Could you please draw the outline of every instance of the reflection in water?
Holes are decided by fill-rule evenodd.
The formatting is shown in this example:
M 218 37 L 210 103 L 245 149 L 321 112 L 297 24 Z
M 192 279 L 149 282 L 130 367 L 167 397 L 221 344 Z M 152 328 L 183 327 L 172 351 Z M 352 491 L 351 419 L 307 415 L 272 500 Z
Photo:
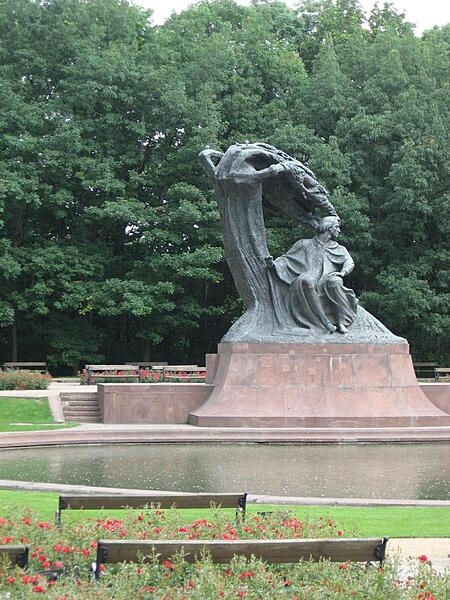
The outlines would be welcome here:
M 144 489 L 182 491 L 245 491 L 255 494 L 319 497 L 403 498 L 410 499 L 450 499 L 450 447 L 448 443 L 426 444 L 289 445 L 257 444 L 143 444 L 42 448 L 11 450 L 0 450 L 0 479 Z

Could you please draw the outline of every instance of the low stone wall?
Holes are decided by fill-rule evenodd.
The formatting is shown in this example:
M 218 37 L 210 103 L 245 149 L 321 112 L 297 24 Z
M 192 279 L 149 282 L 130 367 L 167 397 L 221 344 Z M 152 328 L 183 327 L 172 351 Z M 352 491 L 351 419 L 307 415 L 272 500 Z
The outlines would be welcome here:
M 187 424 L 189 413 L 201 406 L 212 391 L 213 386 L 203 383 L 191 383 L 119 384 L 98 384 L 98 397 L 101 415 L 103 424 Z
M 434 382 L 430 383 L 421 383 L 419 384 L 422 390 L 427 397 L 434 405 L 445 413 L 450 414 L 450 383 L 437 383 Z
M 98 384 L 98 398 L 103 424 L 187 424 L 189 413 L 200 407 L 206 400 L 215 386 L 205 383 L 193 383 L 125 384 Z M 434 405 L 445 413 L 450 414 L 450 383 L 421 383 L 420 387 L 427 397 Z

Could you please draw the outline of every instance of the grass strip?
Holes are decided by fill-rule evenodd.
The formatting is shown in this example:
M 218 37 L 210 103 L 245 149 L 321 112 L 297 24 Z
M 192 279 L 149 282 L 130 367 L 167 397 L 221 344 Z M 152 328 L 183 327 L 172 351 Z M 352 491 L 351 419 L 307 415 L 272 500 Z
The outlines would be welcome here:
M 247 513 L 253 515 L 261 512 L 284 511 L 301 519 L 333 519 L 346 536 L 358 535 L 364 537 L 381 536 L 394 537 L 450 537 L 450 507 L 354 507 L 308 506 L 248 504 Z M 9 490 L 0 490 L 0 512 L 13 507 L 31 507 L 43 520 L 53 521 L 58 501 L 58 494 L 43 492 Z M 123 511 L 117 510 L 73 510 L 63 511 L 63 524 L 77 522 L 91 518 L 119 518 Z M 188 521 L 208 517 L 210 510 L 186 509 L 182 511 Z M 233 510 L 229 509 L 231 515 Z
M 0 423 L 16 423 L 20 422 L 33 423 L 49 423 L 53 421 L 52 413 L 51 413 L 47 397 L 27 398 L 3 396 L 0 399 Z
M 10 432 L 33 431 L 70 428 L 78 425 L 78 423 L 56 423 L 53 418 L 47 397 L 27 398 L 3 396 L 0 399 L 0 432 Z

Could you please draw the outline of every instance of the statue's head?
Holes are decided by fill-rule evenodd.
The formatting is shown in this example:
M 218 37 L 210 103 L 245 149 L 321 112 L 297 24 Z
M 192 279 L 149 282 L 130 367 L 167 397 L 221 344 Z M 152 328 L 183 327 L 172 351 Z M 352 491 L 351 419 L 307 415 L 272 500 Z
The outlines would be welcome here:
M 323 233 L 337 228 L 340 232 L 340 221 L 339 217 L 333 216 L 327 216 L 322 218 L 319 222 L 317 229 L 318 233 Z

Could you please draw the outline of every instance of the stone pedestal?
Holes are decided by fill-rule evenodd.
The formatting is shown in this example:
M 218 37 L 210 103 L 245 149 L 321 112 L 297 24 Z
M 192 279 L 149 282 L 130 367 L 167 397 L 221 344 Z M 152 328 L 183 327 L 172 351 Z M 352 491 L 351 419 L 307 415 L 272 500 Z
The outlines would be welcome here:
M 195 426 L 241 427 L 422 427 L 450 425 L 450 416 L 431 403 L 419 387 L 412 365 L 408 343 L 355 344 L 351 343 L 273 344 L 219 343 L 217 359 L 209 363 L 215 366 L 214 389 L 204 404 L 189 414 L 189 422 Z

